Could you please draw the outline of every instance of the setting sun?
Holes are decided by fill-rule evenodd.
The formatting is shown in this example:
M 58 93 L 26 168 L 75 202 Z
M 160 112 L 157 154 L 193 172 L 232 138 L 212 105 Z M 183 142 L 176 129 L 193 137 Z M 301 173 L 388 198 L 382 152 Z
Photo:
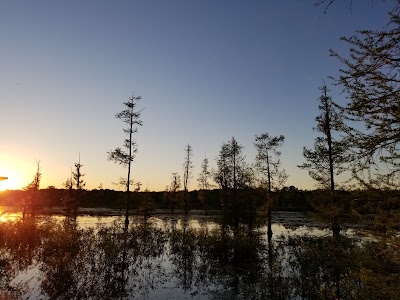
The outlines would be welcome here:
M 15 172 L 5 168 L 0 168 L 0 191 L 9 190 L 13 190 L 20 189 L 22 185 L 22 184 L 21 180 L 17 180 L 21 177 Z
M 1 176 L 0 177 L 0 191 L 3 191 L 9 189 L 13 189 L 12 185 L 12 181 L 10 181 L 7 177 Z
M 4 190 L 2 182 L 3 182 L 3 181 L 8 179 L 8 177 L 4 177 L 0 176 L 0 190 Z
M 19 155 L 10 155 L 6 156 L 0 154 L 0 178 L 4 177 L 8 178 L 4 180 L 0 180 L 0 191 L 9 190 L 16 190 L 21 189 L 27 185 L 32 179 L 35 169 L 35 165 L 30 161 L 26 160 Z

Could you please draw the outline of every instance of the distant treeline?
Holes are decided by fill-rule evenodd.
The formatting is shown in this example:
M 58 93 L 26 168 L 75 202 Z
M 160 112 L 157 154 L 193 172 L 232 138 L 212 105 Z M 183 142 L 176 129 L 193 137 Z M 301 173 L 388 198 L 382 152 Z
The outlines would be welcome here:
M 107 189 L 84 190 L 81 195 L 80 204 L 81 207 L 125 208 L 126 192 Z M 282 190 L 275 207 L 276 210 L 301 211 L 308 211 L 312 208 L 307 200 L 313 192 L 300 190 L 292 186 Z M 131 205 L 132 209 L 140 209 L 147 200 L 148 205 L 153 209 L 171 209 L 170 192 L 163 191 L 159 192 L 144 191 L 142 192 L 131 192 Z M 39 207 L 46 208 L 50 208 L 56 206 L 64 206 L 68 195 L 65 189 L 47 188 L 38 191 Z M 7 206 L 22 206 L 27 192 L 22 190 L 8 190 L 0 193 L 0 205 Z M 220 189 L 206 191 L 207 205 L 207 210 L 222 210 L 220 197 L 221 191 Z M 189 210 L 203 210 L 204 206 L 199 195 L 199 191 L 189 191 Z M 257 189 L 249 189 L 247 194 L 249 198 L 259 198 L 259 206 L 262 206 L 262 197 L 258 195 Z M 183 195 L 178 195 L 174 205 L 174 209 L 183 209 L 184 204 L 181 200 Z
M 338 191 L 337 196 L 342 200 L 341 215 L 345 217 L 350 215 L 354 220 L 363 215 L 374 214 L 379 212 L 388 216 L 398 213 L 400 209 L 398 200 L 400 196 L 400 191 L 357 190 L 355 191 Z M 290 185 L 290 187 L 285 187 L 278 193 L 274 210 L 295 211 L 324 214 L 329 212 L 325 202 L 330 200 L 330 193 L 326 190 L 302 190 Z M 125 208 L 126 192 L 107 189 L 83 190 L 79 206 L 83 207 Z M 158 192 L 145 191 L 141 192 L 131 192 L 130 204 L 132 209 L 141 212 L 145 209 L 150 213 L 154 209 L 171 209 L 171 192 L 162 191 Z M 197 190 L 189 192 L 189 210 L 204 210 L 205 206 L 203 198 L 207 200 L 207 211 L 223 210 L 221 203 L 221 189 L 207 190 L 205 197 Z M 68 193 L 65 189 L 47 188 L 38 191 L 38 208 L 50 208 L 56 206 L 65 206 L 65 202 L 68 198 Z M 7 190 L 0 193 L 0 205 L 22 207 L 28 192 L 21 190 Z M 258 189 L 248 189 L 241 202 L 244 209 L 250 201 L 257 211 L 262 211 L 265 201 Z M 174 209 L 184 209 L 183 190 L 176 197 L 173 202 Z

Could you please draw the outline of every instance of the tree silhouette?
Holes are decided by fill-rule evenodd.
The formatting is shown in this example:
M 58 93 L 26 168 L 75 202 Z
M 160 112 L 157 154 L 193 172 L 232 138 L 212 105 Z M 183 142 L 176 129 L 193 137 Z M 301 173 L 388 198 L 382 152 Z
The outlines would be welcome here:
M 81 167 L 83 166 L 80 162 L 80 154 L 79 157 L 79 162 L 74 164 L 75 166 L 75 172 L 72 172 L 73 178 L 73 182 L 74 180 L 76 190 L 75 191 L 74 211 L 74 218 L 76 221 L 78 210 L 80 197 L 83 187 L 84 189 L 85 184 L 84 180 L 81 178 L 85 175 L 81 173 Z
M 346 169 L 347 156 L 346 158 L 347 143 L 345 139 L 339 140 L 335 139 L 334 132 L 341 131 L 344 127 L 341 116 L 337 111 L 330 96 L 328 96 L 328 88 L 324 84 L 320 89 L 322 94 L 319 99 L 319 109 L 322 113 L 316 119 L 317 125 L 316 130 L 323 135 L 315 139 L 314 150 L 308 149 L 304 147 L 303 154 L 307 162 L 298 166 L 302 169 L 308 170 L 310 176 L 320 184 L 321 186 L 330 190 L 330 195 L 331 209 L 330 209 L 332 224 L 332 231 L 335 237 L 340 233 L 340 227 L 338 213 L 338 200 L 335 194 L 335 176 L 344 172 Z
M 138 194 L 139 203 L 138 204 L 138 211 L 143 214 L 144 220 L 146 220 L 152 213 L 155 207 L 154 198 L 152 197 L 152 193 L 146 188 L 143 192 Z
M 199 199 L 204 205 L 204 212 L 206 216 L 207 214 L 208 209 L 207 200 L 207 193 L 210 188 L 210 185 L 209 180 L 211 177 L 211 173 L 209 169 L 209 162 L 208 158 L 205 157 L 201 165 L 201 171 L 197 180 L 198 182 L 199 188 L 198 195 Z
M 123 103 L 125 107 L 125 109 L 116 115 L 116 118 L 120 119 L 126 124 L 126 128 L 124 129 L 124 133 L 129 137 L 124 140 L 123 148 L 119 147 L 112 151 L 108 151 L 108 159 L 115 162 L 128 168 L 127 174 L 126 189 L 126 206 L 125 221 L 125 225 L 128 226 L 129 222 L 129 210 L 130 188 L 131 164 L 137 151 L 137 146 L 133 138 L 133 134 L 137 133 L 138 127 L 136 126 L 142 126 L 142 122 L 140 119 L 141 111 L 143 110 L 138 111 L 137 108 L 138 101 L 141 99 L 141 96 L 136 96 L 132 95 L 128 101 Z
M 26 192 L 24 202 L 23 210 L 22 214 L 24 220 L 28 210 L 30 211 L 32 217 L 34 217 L 36 213 L 36 211 L 39 206 L 39 197 L 38 193 L 40 185 L 41 177 L 42 175 L 40 169 L 40 161 L 36 161 L 37 165 L 37 169 L 32 182 L 25 187 L 24 189 Z
M 184 211 L 186 216 L 188 212 L 188 185 L 189 179 L 191 175 L 191 171 L 193 168 L 193 164 L 191 159 L 193 155 L 193 150 L 189 143 L 185 148 L 185 158 L 183 166 L 184 172 L 183 180 L 184 184 Z
M 346 1 L 340 0 L 314 0 L 314 6 L 324 6 L 324 13 L 326 14 L 328 10 L 334 3 L 339 2 L 347 2 L 347 3 L 351 12 L 353 5 L 353 0 L 344 0 Z M 371 0 L 369 1 L 362 1 L 369 4 L 370 4 L 373 2 L 385 2 L 385 0 L 379 0 L 375 1 Z M 393 10 L 397 9 L 399 6 L 399 1 L 397 1 L 397 4 L 398 5 L 394 6 Z
M 175 173 L 172 173 L 171 185 L 166 187 L 166 190 L 164 195 L 166 199 L 165 199 L 168 203 L 171 209 L 171 213 L 174 214 L 174 210 L 180 201 L 179 188 L 180 190 L 181 184 L 181 180 L 179 175 L 177 172 L 173 172 Z
M 71 171 L 70 178 L 67 178 L 63 185 L 65 189 L 65 194 L 63 198 L 63 202 L 65 206 L 66 210 L 66 215 L 69 216 L 71 212 L 73 201 L 73 188 L 72 169 Z
M 285 170 L 281 168 L 281 163 L 280 158 L 281 152 L 277 150 L 284 144 L 284 138 L 283 134 L 278 137 L 271 137 L 267 132 L 255 137 L 255 146 L 257 151 L 255 167 L 259 174 L 259 182 L 261 190 L 263 191 L 267 200 L 268 231 L 268 236 L 272 236 L 272 210 L 274 194 L 275 193 L 282 189 L 287 177 Z
M 400 85 L 399 75 L 400 71 L 400 51 L 399 47 L 400 37 L 400 11 L 398 7 L 388 15 L 390 15 L 390 23 L 382 30 L 365 30 L 357 31 L 353 36 L 340 39 L 350 46 L 349 53 L 343 56 L 331 49 L 330 55 L 337 58 L 342 65 L 339 76 L 335 80 L 347 95 L 348 103 L 341 108 L 349 126 L 344 130 L 349 140 L 352 153 L 352 169 L 354 176 L 362 183 L 370 187 L 399 187 L 400 159 L 399 149 L 400 137 L 400 105 L 399 101 Z
M 239 191 L 244 189 L 249 186 L 251 174 L 250 170 L 246 163 L 242 152 L 243 146 L 238 144 L 238 143 L 233 136 L 229 142 L 222 144 L 219 155 L 217 158 L 217 170 L 213 173 L 214 180 L 220 188 L 222 193 L 221 197 L 224 214 L 229 220 L 228 213 L 232 214 L 235 229 L 238 229 L 239 225 L 240 212 L 239 197 Z

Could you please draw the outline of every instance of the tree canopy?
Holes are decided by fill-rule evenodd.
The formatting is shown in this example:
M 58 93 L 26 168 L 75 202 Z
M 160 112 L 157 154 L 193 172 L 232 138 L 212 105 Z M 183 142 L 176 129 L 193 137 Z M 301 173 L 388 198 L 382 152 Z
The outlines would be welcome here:
M 362 30 L 350 37 L 344 37 L 340 39 L 349 45 L 349 51 L 348 55 L 342 55 L 333 50 L 330 51 L 331 55 L 337 58 L 341 63 L 340 75 L 333 80 L 343 89 L 349 100 L 347 104 L 340 107 L 347 121 L 347 127 L 344 131 L 350 143 L 349 148 L 353 163 L 352 168 L 354 176 L 362 182 L 374 185 L 398 186 L 398 182 L 400 172 L 399 153 L 400 131 L 400 50 L 399 46 L 400 38 L 400 21 L 399 10 L 389 13 L 390 21 L 383 30 Z

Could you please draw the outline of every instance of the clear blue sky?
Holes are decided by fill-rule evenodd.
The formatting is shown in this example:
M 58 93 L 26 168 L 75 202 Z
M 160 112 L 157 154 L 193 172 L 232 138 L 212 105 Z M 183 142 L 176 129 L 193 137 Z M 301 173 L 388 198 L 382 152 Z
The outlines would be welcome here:
M 309 189 L 315 186 L 306 172 L 296 167 L 303 162 L 302 146 L 312 147 L 316 133 L 312 130 L 317 113 L 317 100 L 322 78 L 337 74 L 340 64 L 328 54 L 329 47 L 346 54 L 346 45 L 338 41 L 341 36 L 349 36 L 357 29 L 380 29 L 388 22 L 387 12 L 397 1 L 354 1 L 350 10 L 349 1 L 339 0 L 324 15 L 322 7 L 314 7 L 312 0 L 257 1 L 214 0 L 43 1 L 0 1 L 0 123 L 0 175 L 9 176 L 8 187 L 18 188 L 32 181 L 36 166 L 35 159 L 40 159 L 43 176 L 42 187 L 50 185 L 61 187 L 80 153 L 88 189 L 96 188 L 102 183 L 104 188 L 118 188 L 111 183 L 126 175 L 126 169 L 107 161 L 107 152 L 121 145 L 123 140 L 122 123 L 113 116 L 123 108 L 122 104 L 133 92 L 143 97 L 141 104 L 143 125 L 136 137 L 139 148 L 133 167 L 133 177 L 151 190 L 162 190 L 170 183 L 172 171 L 182 173 L 185 144 L 191 143 L 194 153 L 194 167 L 191 188 L 196 188 L 201 161 L 207 155 L 213 167 L 221 145 L 233 136 L 242 144 L 249 164 L 254 161 L 255 151 L 253 145 L 254 136 L 263 132 L 286 137 L 281 157 L 289 176 L 287 184 Z M 335 100 L 344 102 L 344 95 L 338 95 Z

